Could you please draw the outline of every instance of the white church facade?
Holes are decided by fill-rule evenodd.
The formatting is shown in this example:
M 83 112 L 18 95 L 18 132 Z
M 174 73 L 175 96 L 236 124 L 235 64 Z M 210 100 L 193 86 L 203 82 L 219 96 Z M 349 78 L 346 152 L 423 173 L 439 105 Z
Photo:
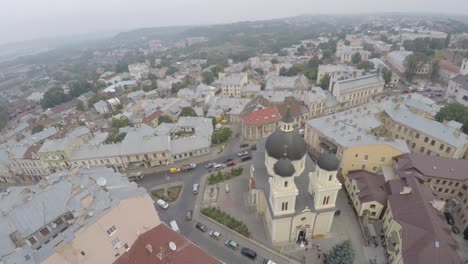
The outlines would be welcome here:
M 274 245 L 280 245 L 308 240 L 317 235 L 325 235 L 330 231 L 336 209 L 335 204 L 341 185 L 337 178 L 337 171 L 339 163 L 335 156 L 327 153 L 322 154 L 315 165 L 306 152 L 306 144 L 302 137 L 293 128 L 293 120 L 288 111 L 282 119 L 280 128 L 267 138 L 264 144 L 260 143 L 256 152 L 252 153 L 253 161 L 251 168 L 250 187 L 251 201 L 256 208 L 258 213 L 263 216 L 267 231 Z

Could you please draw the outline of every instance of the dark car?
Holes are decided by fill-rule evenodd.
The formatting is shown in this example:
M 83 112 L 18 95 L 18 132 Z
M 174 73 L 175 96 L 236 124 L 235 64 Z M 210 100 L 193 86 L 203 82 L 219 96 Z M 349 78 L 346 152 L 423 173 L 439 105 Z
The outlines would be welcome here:
M 208 229 L 205 225 L 201 223 L 197 223 L 195 226 L 196 228 L 203 232 L 206 232 Z
M 188 210 L 186 214 L 186 221 L 188 221 L 192 220 L 193 211 L 192 210 Z
M 241 250 L 241 254 L 251 259 L 256 259 L 257 255 L 257 254 L 254 250 L 244 247 Z
M 257 148 L 256 144 L 255 144 L 251 146 L 251 150 L 253 151 L 257 150 Z
M 241 157 L 241 162 L 243 162 L 251 160 L 253 158 L 251 156 L 247 156 L 242 158 Z
M 230 162 L 225 163 L 226 167 L 231 167 L 236 165 L 237 164 L 233 161 L 228 161 Z
M 230 158 L 226 159 L 224 163 L 226 164 L 234 160 L 233 158 Z
M 241 144 L 240 147 L 241 148 L 245 148 L 249 146 L 249 144 L 243 143 L 245 144 Z
M 454 225 L 454 220 L 451 214 L 447 212 L 445 212 L 444 215 L 448 224 L 450 225 Z

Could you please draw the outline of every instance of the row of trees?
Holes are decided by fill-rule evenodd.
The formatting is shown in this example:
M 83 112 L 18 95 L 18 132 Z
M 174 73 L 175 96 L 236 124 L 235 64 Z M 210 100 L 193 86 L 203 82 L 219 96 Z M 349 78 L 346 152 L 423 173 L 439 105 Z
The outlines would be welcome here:
M 40 102 L 43 109 L 51 108 L 55 106 L 69 101 L 74 98 L 76 98 L 85 93 L 89 91 L 96 91 L 96 87 L 94 84 L 84 80 L 79 81 L 74 81 L 69 83 L 70 89 L 67 94 L 61 87 L 53 87 L 46 91 L 43 97 Z

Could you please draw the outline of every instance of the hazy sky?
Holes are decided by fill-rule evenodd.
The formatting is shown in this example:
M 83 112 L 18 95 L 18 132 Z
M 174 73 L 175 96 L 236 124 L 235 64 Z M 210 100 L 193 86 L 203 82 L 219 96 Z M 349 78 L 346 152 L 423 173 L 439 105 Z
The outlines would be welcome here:
M 302 14 L 386 12 L 394 11 L 405 12 L 435 12 L 468 14 L 468 0 L 463 0 L 0 0 L 0 43 L 78 33 L 99 32 L 157 26 L 218 23 L 275 18 Z

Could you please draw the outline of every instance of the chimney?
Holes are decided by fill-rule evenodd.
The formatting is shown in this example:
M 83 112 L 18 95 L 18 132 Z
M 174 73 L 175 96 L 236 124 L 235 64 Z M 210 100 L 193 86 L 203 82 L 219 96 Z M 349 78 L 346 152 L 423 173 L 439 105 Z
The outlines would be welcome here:
M 148 252 L 151 253 L 153 252 L 153 249 L 151 245 L 149 244 L 148 243 L 145 247 Z

